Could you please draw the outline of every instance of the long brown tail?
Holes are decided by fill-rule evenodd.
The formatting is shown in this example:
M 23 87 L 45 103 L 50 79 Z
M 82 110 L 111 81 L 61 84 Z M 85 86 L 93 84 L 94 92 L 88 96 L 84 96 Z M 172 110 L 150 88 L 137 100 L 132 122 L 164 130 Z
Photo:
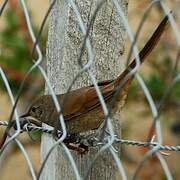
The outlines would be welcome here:
M 141 65 L 147 58 L 147 57 L 152 51 L 156 46 L 160 39 L 160 38 L 164 31 L 169 21 L 168 16 L 167 14 L 158 26 L 148 41 L 140 52 L 139 55 Z M 136 64 L 136 59 L 134 59 L 123 72 L 116 80 L 114 83 L 115 83 L 115 86 L 118 86 L 121 81 L 122 83 L 122 79 L 134 68 L 135 68 Z M 129 84 L 132 80 L 134 76 L 131 76 L 126 82 L 123 87 Z

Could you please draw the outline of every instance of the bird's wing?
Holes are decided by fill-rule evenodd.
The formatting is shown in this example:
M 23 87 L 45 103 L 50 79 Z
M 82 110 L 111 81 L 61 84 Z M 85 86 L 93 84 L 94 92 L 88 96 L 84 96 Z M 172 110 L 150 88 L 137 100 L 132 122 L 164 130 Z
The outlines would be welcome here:
M 90 87 L 86 87 L 75 90 L 68 93 L 67 97 L 62 105 L 63 114 L 65 118 L 65 120 L 69 120 L 74 117 L 79 116 L 90 111 L 99 106 L 100 106 L 100 102 L 95 89 L 94 86 L 88 86 Z M 99 84 L 100 89 L 103 97 L 106 102 L 113 96 L 120 83 L 129 72 L 129 69 L 133 69 L 136 65 L 136 60 L 134 59 L 131 63 L 117 79 L 108 81 L 104 81 L 100 83 Z M 140 52 L 139 56 L 140 58 L 140 62 L 142 63 L 151 52 L 157 44 L 168 23 L 168 15 L 164 17 L 164 18 L 159 25 L 153 34 L 144 47 Z M 119 101 L 121 99 L 127 91 L 134 77 L 135 76 L 131 75 L 122 87 L 117 97 Z M 67 95 L 66 94 L 64 95 L 59 95 L 60 99 Z
M 100 106 L 100 102 L 95 90 L 94 86 L 91 86 L 83 88 L 70 92 L 69 94 L 65 100 L 65 104 L 64 102 L 62 108 L 65 119 L 65 120 L 69 120 L 74 117 L 79 116 L 90 111 L 98 106 Z M 167 15 L 160 24 L 150 39 L 144 47 L 139 56 L 140 56 L 141 62 L 146 58 L 153 49 L 159 40 L 165 28 L 168 23 L 168 15 Z M 105 101 L 108 101 L 113 95 L 117 87 L 121 81 L 124 76 L 129 72 L 129 68 L 125 68 L 127 69 L 113 82 L 111 81 L 109 82 L 105 81 L 100 84 L 100 89 Z M 121 91 L 122 93 L 126 91 L 128 89 L 129 85 L 130 84 L 133 77 L 128 80 L 128 82 L 123 87 L 123 91 Z M 6 132 L 3 137 L 3 140 L 1 141 L 0 148 L 2 147 L 7 136 Z M 135 67 L 136 63 L 134 60 L 129 66 L 131 69 Z M 59 100 L 61 100 L 64 96 L 65 95 L 59 95 Z M 9 129 L 9 124 L 8 127 Z
M 64 104 L 62 104 L 62 109 L 65 120 L 69 120 L 75 117 L 79 116 L 88 112 L 101 105 L 95 89 L 93 86 L 88 86 L 90 87 L 81 88 L 74 91 L 71 91 L 64 101 Z M 109 83 L 108 82 L 106 86 L 100 86 L 100 90 L 105 101 L 106 101 L 113 95 L 114 89 L 114 85 L 108 86 Z M 63 94 L 62 96 L 64 96 Z

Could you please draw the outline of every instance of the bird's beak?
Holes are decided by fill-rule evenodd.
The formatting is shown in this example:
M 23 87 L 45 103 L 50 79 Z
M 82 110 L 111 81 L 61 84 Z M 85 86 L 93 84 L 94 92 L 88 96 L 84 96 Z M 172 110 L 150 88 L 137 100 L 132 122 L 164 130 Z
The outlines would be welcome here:
M 36 119 L 37 118 L 32 117 L 29 113 L 26 113 L 18 118 L 20 118 L 20 123 L 21 129 L 25 124 L 30 123 L 31 123 L 35 125 L 40 127 L 41 126 L 41 122 Z M 7 137 L 8 139 L 9 133 L 10 132 L 6 132 L 5 130 L 5 132 L 2 139 L 1 138 L 0 145 L 0 149 L 1 149 L 6 141 Z M 14 131 L 16 128 L 16 124 L 15 124 L 9 128 L 11 129 L 13 126 Z
M 27 113 L 22 115 L 21 114 L 20 118 L 26 118 L 31 115 L 28 114 L 30 113 Z
M 26 122 L 29 122 L 37 126 L 41 126 L 41 122 L 37 119 L 32 116 L 27 112 L 28 113 L 24 113 L 26 114 L 20 116 L 20 118 L 22 118 L 26 120 Z

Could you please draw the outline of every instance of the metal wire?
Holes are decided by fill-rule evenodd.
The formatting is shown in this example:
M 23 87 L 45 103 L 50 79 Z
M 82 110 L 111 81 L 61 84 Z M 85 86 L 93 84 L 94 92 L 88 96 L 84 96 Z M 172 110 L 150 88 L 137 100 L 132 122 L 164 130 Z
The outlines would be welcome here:
M 155 103 L 154 105 L 152 104 L 151 108 L 155 108 L 154 115 L 154 122 L 157 124 L 155 125 L 158 138 L 159 142 L 157 146 L 153 149 L 145 154 L 138 166 L 134 174 L 133 179 L 137 179 L 136 178 L 139 172 L 143 166 L 145 160 L 157 151 L 158 151 L 160 146 L 162 142 L 161 130 L 160 126 L 160 122 L 158 121 L 157 120 L 159 116 L 155 106 Z M 169 14 L 170 10 L 165 4 L 164 1 L 160 1 L 160 4 L 166 15 L 167 14 L 168 14 L 171 25 L 174 31 L 175 35 L 177 39 L 178 46 L 180 46 L 179 41 L 180 34 L 175 21 L 171 13 L 170 12 Z M 166 173 L 165 174 L 167 178 L 167 179 L 171 179 L 171 173 L 166 171 L 170 170 L 169 169 L 165 161 L 161 160 L 164 159 L 161 157 L 160 161 L 163 168 Z M 164 98 L 166 98 L 170 92 L 171 87 L 170 87 L 162 98 L 162 102 L 161 106 L 162 106 L 164 102 Z M 152 100 L 151 96 L 145 96 L 149 99 L 150 97 Z M 171 86 L 173 87 L 174 85 L 174 81 Z M 146 89 L 148 89 L 144 87 L 146 86 L 143 87 Z M 177 76 L 176 78 L 178 79 Z
M 104 0 L 99 1 L 90 22 L 88 28 L 84 23 L 81 16 L 82 16 L 75 1 L 73 0 L 69 0 L 69 6 L 71 6 L 75 15 L 84 39 L 78 61 L 81 68 L 76 77 L 74 78 L 67 91 L 67 96 L 71 89 L 74 83 L 81 74 L 86 71 L 88 73 L 95 88 L 105 116 L 105 120 L 103 130 L 103 135 L 101 141 L 97 139 L 93 139 L 93 145 L 91 148 L 99 146 L 100 149 L 88 167 L 84 177 L 81 177 L 78 169 L 71 153 L 64 143 L 64 141 L 67 136 L 66 125 L 64 121 L 63 115 L 55 93 L 44 69 L 40 66 L 43 60 L 43 55 L 39 44 L 39 40 L 48 17 L 55 5 L 58 5 L 56 0 L 52 0 L 40 26 L 40 29 L 36 39 L 34 32 L 28 10 L 27 5 L 24 0 L 20 0 L 31 39 L 33 46 L 31 59 L 34 64 L 30 67 L 22 81 L 15 100 L 8 81 L 6 75 L 0 66 L 0 75 L 6 88 L 12 104 L 12 110 L 10 116 L 9 121 L 0 121 L 0 125 L 5 126 L 9 128 L 14 114 L 15 116 L 16 130 L 6 142 L 0 151 L 0 156 L 10 142 L 15 141 L 25 158 L 33 179 L 39 179 L 46 163 L 50 155 L 59 144 L 64 150 L 70 163 L 75 175 L 75 178 L 79 180 L 88 178 L 90 171 L 97 160 L 104 151 L 109 150 L 117 166 L 119 172 L 122 179 L 126 180 L 127 176 L 122 163 L 113 147 L 114 144 L 130 145 L 140 147 L 148 147 L 150 150 L 143 156 L 134 173 L 133 179 L 136 179 L 146 160 L 153 155 L 157 156 L 161 164 L 167 179 L 173 179 L 167 163 L 164 158 L 160 153 L 160 151 L 173 151 L 180 152 L 180 146 L 174 146 L 162 145 L 163 143 L 161 125 L 159 119 L 160 113 L 165 103 L 167 98 L 172 91 L 174 86 L 180 81 L 180 73 L 173 74 L 171 83 L 165 91 L 158 109 L 146 85 L 140 75 L 136 73 L 140 65 L 140 61 L 138 53 L 139 51 L 136 45 L 136 43 L 142 27 L 146 19 L 150 12 L 151 8 L 158 4 L 160 4 L 166 16 L 168 13 L 170 23 L 177 41 L 177 47 L 180 48 L 180 32 L 176 22 L 167 5 L 165 0 L 155 0 L 151 2 L 146 10 L 138 28 L 137 32 L 134 36 L 126 18 L 117 0 L 112 0 L 112 4 L 115 6 L 116 12 L 120 17 L 119 21 L 123 23 L 130 41 L 132 45 L 127 58 L 127 64 L 129 63 L 130 57 L 134 54 L 136 60 L 136 64 L 135 68 L 130 70 L 129 74 L 119 86 L 119 91 L 129 76 L 134 75 L 146 98 L 149 104 L 149 108 L 151 109 L 153 124 L 155 127 L 157 135 L 157 142 L 144 142 L 132 140 L 127 140 L 116 138 L 108 109 L 101 93 L 96 79 L 90 68 L 94 62 L 93 49 L 89 37 L 89 32 L 94 22 L 98 12 L 106 1 Z M 59 113 L 59 119 L 62 129 L 60 138 L 53 144 L 42 163 L 42 164 L 37 176 L 36 176 L 34 168 L 27 152 L 19 140 L 17 140 L 17 136 L 22 132 L 37 131 L 44 133 L 53 134 L 54 130 L 41 127 L 38 127 L 28 123 L 21 129 L 20 119 L 16 107 L 25 83 L 32 71 L 38 68 L 46 83 L 56 108 Z M 83 66 L 81 61 L 82 55 L 85 49 L 87 49 L 88 57 L 87 63 Z M 9 1 L 5 0 L 0 7 L 0 15 L 1 17 Z M 173 71 L 177 70 L 177 66 L 179 59 L 179 51 L 178 53 L 174 69 Z M 33 56 L 36 51 L 38 58 L 34 60 Z M 108 129 L 109 135 L 108 136 L 104 134 L 106 128 Z M 63 100 L 64 102 L 66 99 L 66 95 Z
M 156 147 L 158 143 L 156 142 L 145 142 L 132 140 L 128 140 L 120 139 L 115 136 L 114 144 L 118 143 L 124 145 L 129 145 L 143 147 Z M 20 130 L 23 132 L 27 132 L 27 131 L 31 132 L 36 131 L 53 135 L 54 131 L 54 128 L 49 128 L 39 127 L 34 125 L 30 123 L 26 123 L 28 124 L 24 124 L 23 129 Z M 159 151 L 180 151 L 180 146 L 174 146 L 164 145 L 160 145 L 159 147 Z M 99 140 L 96 138 L 94 138 L 93 141 L 93 145 L 88 145 L 94 147 L 99 146 L 103 146 L 101 145 L 106 144 L 106 142 L 103 142 Z M 0 126 L 8 126 L 8 122 L 6 121 L 0 121 Z M 63 133 L 59 131 L 58 133 L 61 134 Z M 106 138 L 108 142 L 108 138 L 106 136 Z
M 37 65 L 40 71 L 44 78 L 49 89 L 55 105 L 57 112 L 60 112 L 61 110 L 61 108 L 59 104 L 53 89 L 47 76 L 45 72 L 42 67 L 39 64 Z M 62 134 L 61 138 L 57 141 L 49 151 L 49 152 L 44 161 L 42 164 L 44 164 L 47 160 L 51 152 L 52 152 L 51 149 L 53 150 L 54 148 L 66 138 L 67 134 L 66 127 L 62 113 L 61 115 L 60 113 L 59 118 L 62 129 Z M 27 24 L 28 29 L 30 33 L 33 43 L 36 43 L 36 39 L 33 31 L 30 19 L 25 1 L 21 0 L 21 1 L 23 8 Z M 69 156 L 70 163 L 71 163 L 73 168 L 74 168 L 73 164 L 74 164 L 73 158 L 71 154 L 68 149 L 69 148 L 66 148 L 64 149 L 67 155 L 68 156 Z M 36 49 L 37 52 L 39 57 L 38 58 L 41 62 L 42 60 L 42 54 L 39 46 L 37 42 Z M 44 166 L 42 165 L 40 171 L 38 175 L 38 180 L 40 176 Z M 77 171 L 77 167 L 76 169 L 72 169 L 74 170 L 75 174 L 80 174 Z M 53 6 L 50 6 L 51 10 L 52 9 L 51 7 Z M 48 12 L 49 14 L 49 11 Z M 45 17 L 46 19 L 46 16 Z

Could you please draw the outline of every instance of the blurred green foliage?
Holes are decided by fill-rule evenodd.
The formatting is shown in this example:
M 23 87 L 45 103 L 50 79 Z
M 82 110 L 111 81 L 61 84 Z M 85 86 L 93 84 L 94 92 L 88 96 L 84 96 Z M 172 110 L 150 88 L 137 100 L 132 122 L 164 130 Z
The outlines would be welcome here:
M 0 64 L 10 68 L 18 72 L 25 73 L 29 69 L 32 64 L 31 57 L 31 49 L 29 48 L 27 40 L 28 32 L 24 32 L 20 31 L 19 26 L 19 20 L 15 13 L 12 10 L 8 9 L 5 16 L 5 23 L 6 21 L 5 27 L 1 33 L 0 40 L 0 47 L 1 51 L 0 56 Z M 172 61 L 169 57 L 164 59 L 160 62 L 150 60 L 151 65 L 155 72 L 151 73 L 145 81 L 149 90 L 156 102 L 160 101 L 162 97 L 165 90 L 168 87 L 172 80 L 173 73 L 175 74 L 177 72 L 173 72 L 173 65 Z M 129 93 L 129 98 L 132 99 L 139 96 L 137 96 L 138 84 L 134 81 L 130 88 Z M 12 88 L 12 90 L 16 91 L 20 84 L 21 80 L 14 80 L 13 77 L 8 77 Z M 171 94 L 171 98 L 180 97 L 180 83 L 178 83 L 173 89 Z M 45 47 L 46 39 L 46 35 L 47 31 L 41 37 L 40 46 Z M 36 34 L 38 28 L 33 27 Z M 4 87 L 2 82 L 0 83 L 0 87 Z M 36 72 L 32 74 L 36 77 Z M 44 47 L 43 51 L 44 54 L 45 48 Z
M 157 73 L 150 74 L 149 78 L 147 80 L 147 85 L 155 100 L 159 102 L 163 95 L 163 94 L 168 87 L 169 87 L 173 80 L 174 76 L 178 72 L 175 72 L 173 61 L 170 57 L 167 57 L 158 63 L 155 63 L 155 61 L 152 61 L 152 68 L 157 70 Z M 180 98 L 180 83 L 177 83 L 173 88 L 172 93 L 171 91 L 170 101 L 175 98 Z
M 177 72 L 174 71 L 173 62 L 173 60 L 168 57 L 168 58 L 163 59 L 161 62 L 153 61 L 149 60 L 150 64 L 151 65 L 153 70 L 145 80 L 145 82 L 153 98 L 156 102 L 157 103 L 160 101 L 165 91 L 170 85 L 172 82 L 174 76 Z M 169 101 L 171 101 L 174 99 L 180 98 L 180 83 L 177 83 L 173 88 L 173 89 L 170 96 Z M 134 81 L 130 88 L 129 93 L 129 98 L 132 99 L 138 97 L 137 94 L 138 90 L 139 90 L 137 82 Z
M 25 30 L 21 30 L 19 24 L 19 20 L 16 14 L 10 9 L 9 8 L 6 12 L 5 17 L 5 26 L 1 32 L 0 41 L 0 47 L 1 51 L 0 56 L 0 64 L 3 67 L 9 68 L 15 72 L 21 73 L 23 74 L 28 71 L 31 65 L 32 67 L 31 49 L 32 43 L 27 41 L 29 34 L 27 29 Z M 16 79 L 16 80 L 11 76 L 9 76 L 7 72 L 6 74 L 11 85 L 12 90 L 15 91 L 18 89 L 21 82 L 21 79 Z M 45 47 L 46 38 L 45 34 L 41 36 L 41 40 L 40 44 L 42 48 Z M 4 89 L 4 87 L 3 83 L 0 83 L 0 87 Z M 36 34 L 37 28 L 33 26 L 33 28 Z M 33 76 L 35 76 L 38 74 L 33 72 Z M 43 53 L 45 50 L 45 48 L 43 48 Z
M 1 33 L 2 35 L 0 39 L 1 46 L 2 52 L 0 57 L 1 61 L 1 64 L 4 64 L 11 68 L 21 72 L 25 72 L 31 64 L 31 62 L 28 58 L 30 57 L 30 51 L 28 48 L 28 46 L 25 38 L 21 31 L 19 31 L 18 26 L 19 28 L 18 17 L 10 10 L 8 10 L 5 17 L 6 17 L 6 25 L 4 29 Z

